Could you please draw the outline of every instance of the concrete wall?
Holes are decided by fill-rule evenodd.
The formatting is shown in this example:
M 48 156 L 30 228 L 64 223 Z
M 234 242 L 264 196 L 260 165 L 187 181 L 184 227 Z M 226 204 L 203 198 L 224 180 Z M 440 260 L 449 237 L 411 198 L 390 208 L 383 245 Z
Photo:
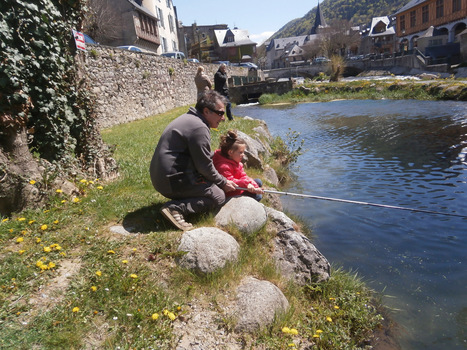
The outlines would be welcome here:
M 144 118 L 167 111 L 176 107 L 184 106 L 196 103 L 196 87 L 194 83 L 194 78 L 199 64 L 184 61 L 145 53 L 137 53 L 112 47 L 89 45 L 88 51 L 79 53 L 83 56 L 84 66 L 84 76 L 95 101 L 95 108 L 99 126 L 103 128 Z M 206 72 L 213 82 L 218 65 L 210 64 L 203 64 Z M 244 68 L 236 67 L 228 67 L 228 75 L 247 75 L 248 71 Z

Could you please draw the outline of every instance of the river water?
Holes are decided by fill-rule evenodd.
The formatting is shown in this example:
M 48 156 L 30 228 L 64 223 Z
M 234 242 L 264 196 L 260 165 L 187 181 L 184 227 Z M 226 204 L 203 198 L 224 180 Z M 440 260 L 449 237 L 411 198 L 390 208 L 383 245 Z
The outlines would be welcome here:
M 300 132 L 307 151 L 300 157 L 294 169 L 297 179 L 286 191 L 313 195 L 467 215 L 467 103 L 447 101 L 377 100 L 352 100 L 268 107 L 254 106 L 237 106 L 233 111 L 235 115 L 265 120 L 272 134 L 286 139 L 290 130 Z M 390 310 L 391 317 L 398 325 L 398 341 L 403 349 L 467 349 L 467 218 L 441 215 L 287 196 L 281 197 L 285 210 L 298 215 L 311 226 L 314 243 L 333 265 L 357 272 L 370 287 L 383 295 L 383 302 Z

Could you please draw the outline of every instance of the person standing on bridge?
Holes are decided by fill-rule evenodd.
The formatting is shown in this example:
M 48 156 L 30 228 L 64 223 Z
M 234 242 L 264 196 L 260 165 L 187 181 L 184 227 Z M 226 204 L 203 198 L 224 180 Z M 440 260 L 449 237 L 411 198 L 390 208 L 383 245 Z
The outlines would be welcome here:
M 233 116 L 232 116 L 230 99 L 229 97 L 228 78 L 226 70 L 226 66 L 225 63 L 222 63 L 217 71 L 214 76 L 214 85 L 215 85 L 214 89 L 227 99 L 226 108 L 226 112 L 227 118 L 231 121 L 233 120 Z

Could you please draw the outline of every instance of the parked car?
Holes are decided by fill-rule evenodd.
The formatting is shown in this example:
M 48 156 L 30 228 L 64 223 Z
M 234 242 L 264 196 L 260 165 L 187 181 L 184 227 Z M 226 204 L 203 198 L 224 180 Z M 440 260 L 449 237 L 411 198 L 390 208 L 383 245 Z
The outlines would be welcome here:
M 323 56 L 319 57 L 315 57 L 317 58 L 313 59 L 312 64 L 324 64 L 330 62 L 330 61 L 331 60 L 326 57 Z
M 199 60 L 195 58 L 188 58 L 187 60 L 188 62 L 199 63 Z
M 173 52 L 166 52 L 161 54 L 161 56 L 166 57 L 178 59 L 185 59 L 185 56 L 183 52 L 175 51 Z
M 239 63 L 235 63 L 231 65 L 236 66 L 238 66 L 246 68 L 249 70 L 254 71 L 258 69 L 258 66 L 255 64 L 251 62 L 243 62 Z
M 219 64 L 219 65 L 223 63 L 227 66 L 231 66 L 232 65 L 230 61 L 214 61 L 211 63 L 215 64 Z
M 138 47 L 130 45 L 125 45 L 124 46 L 120 46 L 116 47 L 119 48 L 131 51 L 140 52 L 144 52 L 146 51 Z

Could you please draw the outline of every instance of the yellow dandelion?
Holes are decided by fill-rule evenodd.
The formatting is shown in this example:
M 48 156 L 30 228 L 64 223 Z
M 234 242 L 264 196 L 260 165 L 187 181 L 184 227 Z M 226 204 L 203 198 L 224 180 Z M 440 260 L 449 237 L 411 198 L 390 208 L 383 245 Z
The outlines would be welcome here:
M 65 252 L 61 252 L 60 255 L 64 257 L 66 256 L 66 253 Z
M 23 242 L 24 240 L 24 238 L 22 237 L 18 237 L 20 238 L 17 238 L 16 242 L 19 243 Z
M 21 255 L 26 251 L 24 250 L 20 250 L 17 252 Z
M 36 266 L 39 267 L 43 265 L 43 262 L 40 260 L 39 259 L 36 263 Z
M 339 306 L 335 305 L 334 308 L 335 309 L 339 309 Z
M 337 300 L 333 297 L 330 297 L 329 299 L 330 301 L 334 301 Z
M 113 250 L 108 250 L 107 253 L 110 254 L 115 254 L 115 251 Z
M 43 250 L 45 252 L 51 252 L 52 249 L 49 247 L 44 247 Z
M 66 200 L 62 200 L 61 202 L 62 204 L 68 202 Z
M 159 318 L 159 314 L 158 313 L 154 313 L 154 315 L 153 313 L 151 317 L 152 319 L 153 320 L 157 320 Z
M 2 219 L 2 223 L 5 222 L 9 221 L 9 218 L 4 218 L 6 219 Z
M 38 267 L 42 270 L 47 270 L 48 269 L 48 265 L 47 264 L 43 264 Z
M 86 179 L 82 179 L 81 178 L 80 183 L 87 183 L 87 180 Z
M 62 249 L 62 247 L 61 246 L 57 244 L 54 248 L 54 250 L 57 250 L 58 251 Z
M 170 312 L 166 315 L 168 316 L 170 320 L 174 321 L 176 318 L 175 314 L 171 312 Z
M 138 278 L 139 277 L 135 274 L 131 274 L 130 277 L 134 279 Z
M 91 289 L 93 292 L 97 291 L 97 287 L 96 286 L 92 286 Z
M 319 329 L 315 331 L 317 332 L 315 333 L 319 334 L 323 333 L 323 330 Z
M 98 190 L 102 190 L 103 188 L 103 186 L 98 186 L 96 187 Z
M 138 250 L 135 248 L 133 248 L 132 251 L 135 252 Z
M 32 185 L 33 185 L 37 182 L 35 180 L 31 180 L 28 182 Z
M 56 264 L 52 262 L 49 262 L 48 267 L 50 269 L 57 267 L 56 266 Z
M 96 273 L 95 274 L 100 277 L 102 274 L 102 272 L 100 271 L 96 271 Z
M 290 330 L 290 334 L 294 335 L 298 335 L 298 330 L 294 328 L 291 328 Z
M 73 197 L 73 202 L 76 203 L 77 203 L 81 200 L 77 197 L 75 197 L 74 199 Z
M 283 333 L 289 334 L 290 332 L 290 328 L 286 327 L 283 327 L 282 330 Z
M 181 306 L 178 306 L 177 309 L 179 312 L 181 310 Z
M 37 237 L 36 239 L 36 243 L 40 243 L 41 242 L 41 238 Z
M 27 231 L 26 230 L 22 230 L 21 233 L 21 234 L 26 235 L 27 233 Z
M 47 213 L 51 210 L 44 210 L 44 213 Z
M 331 322 L 333 322 L 332 318 L 328 316 L 326 317 L 326 321 Z
M 169 311 L 166 309 L 164 309 L 163 312 L 164 315 L 168 315 Z
M 314 333 L 313 338 L 320 338 L 320 335 L 316 334 L 315 335 Z
M 47 230 L 48 226 L 45 224 L 44 224 L 40 226 L 40 229 L 44 231 L 45 230 Z
M 288 347 L 294 347 L 297 346 L 293 343 L 290 343 L 289 342 Z
M 20 221 L 24 221 L 27 219 L 23 217 L 21 217 L 16 220 Z
M 35 222 L 35 220 L 31 220 L 27 223 L 30 224 L 30 225 Z
M 61 189 L 56 189 L 56 191 L 54 192 L 59 193 L 63 193 L 63 190 Z
M 58 224 L 59 222 L 59 220 L 57 220 L 53 221 L 54 224 Z
M 128 262 L 128 260 L 122 260 L 123 265 L 124 264 L 127 264 Z
M 80 311 L 79 307 L 74 307 L 72 310 L 73 313 L 76 313 Z

